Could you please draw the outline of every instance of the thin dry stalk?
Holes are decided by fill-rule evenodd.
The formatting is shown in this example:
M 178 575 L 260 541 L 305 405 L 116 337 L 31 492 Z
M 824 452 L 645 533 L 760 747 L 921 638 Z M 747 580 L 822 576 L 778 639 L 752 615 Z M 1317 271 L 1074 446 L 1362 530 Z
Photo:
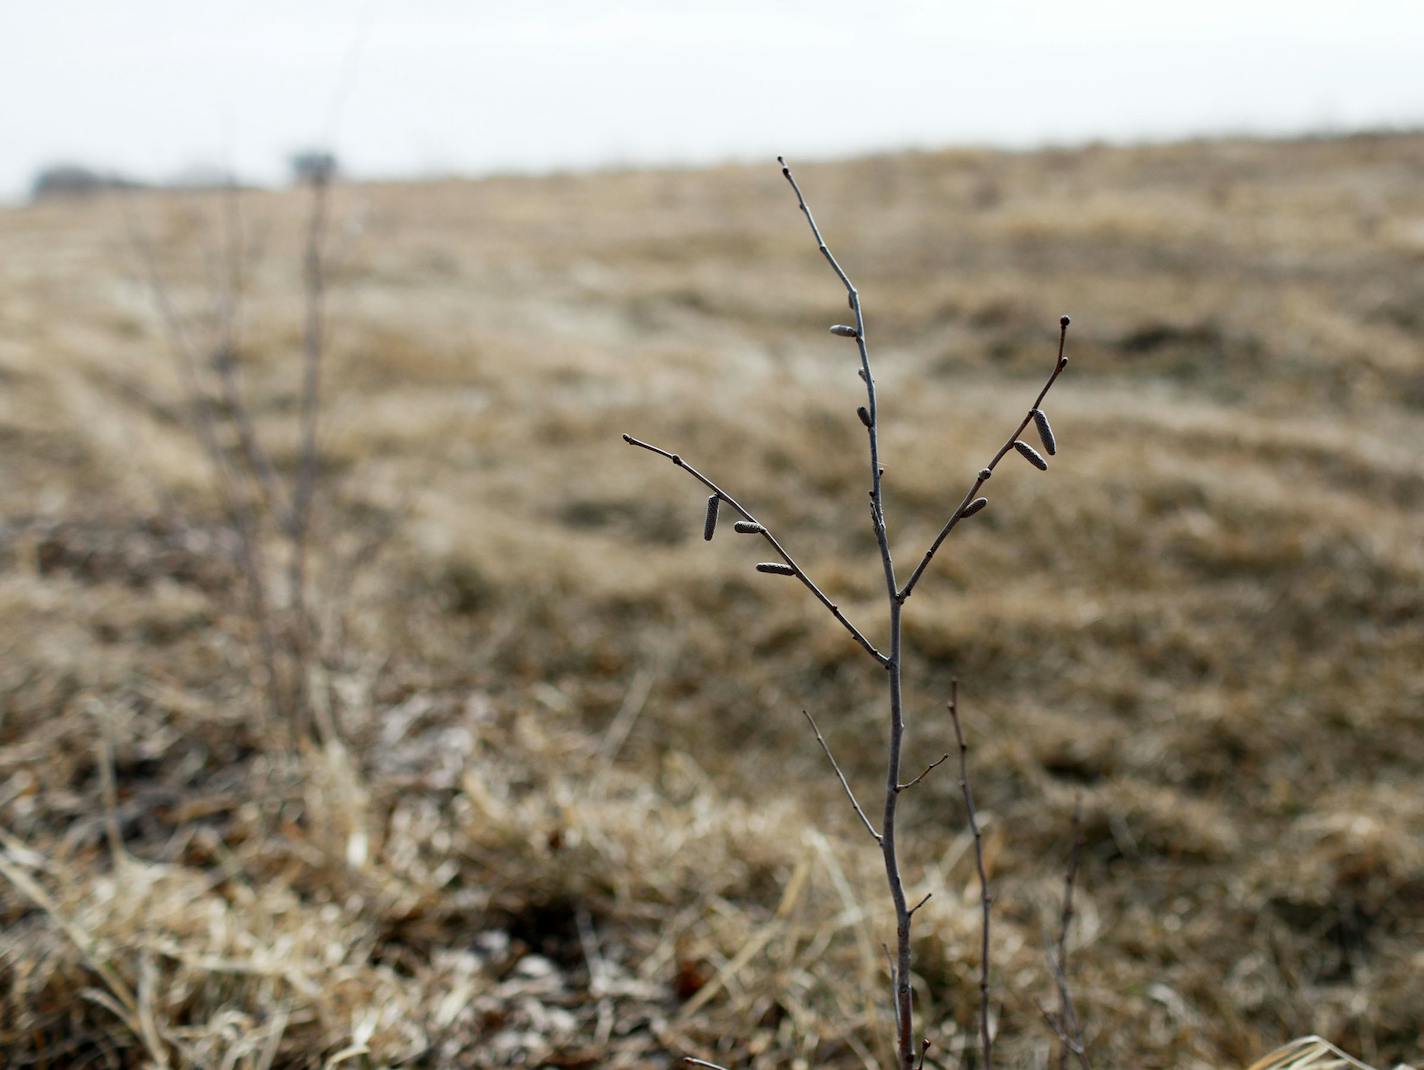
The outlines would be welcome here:
M 301 438 L 299 465 L 293 495 L 290 528 L 289 584 L 298 667 L 302 670 L 296 680 L 297 708 L 305 719 L 310 707 L 308 670 L 313 646 L 312 625 L 307 603 L 307 555 L 313 500 L 317 489 L 319 420 L 325 344 L 325 304 L 326 284 L 324 250 L 330 178 L 329 172 L 318 168 L 311 177 L 311 200 L 303 262 L 304 327 L 303 342 L 303 378 L 300 414 Z M 294 724 L 294 733 L 305 734 L 307 724 Z
M 1075 803 L 1071 832 L 1071 846 L 1064 881 L 1064 891 L 1056 944 L 1056 955 L 1052 960 L 1053 973 L 1060 1000 L 1058 1019 L 1060 1029 L 1059 1070 L 1067 1070 L 1070 1052 L 1075 1055 L 1084 1070 L 1091 1070 L 1083 1039 L 1083 1033 L 1071 992 L 1068 976 L 1068 938 L 1074 915 L 1073 895 L 1084 842 L 1080 798 Z
M 992 1038 L 990 1026 L 990 979 L 991 963 L 990 952 L 991 914 L 993 898 L 985 862 L 982 833 L 978 820 L 968 775 L 967 758 L 968 751 L 958 711 L 958 680 L 951 680 L 951 697 L 947 705 L 959 753 L 959 786 L 966 808 L 967 820 L 973 836 L 976 864 L 981 894 L 981 946 L 980 995 L 980 1041 L 984 1070 L 992 1070 Z

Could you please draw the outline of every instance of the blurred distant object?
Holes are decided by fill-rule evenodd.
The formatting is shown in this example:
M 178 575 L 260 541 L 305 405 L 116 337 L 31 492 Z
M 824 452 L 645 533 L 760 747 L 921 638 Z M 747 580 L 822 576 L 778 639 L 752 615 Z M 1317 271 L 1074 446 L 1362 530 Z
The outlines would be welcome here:
M 187 166 L 171 176 L 164 184 L 168 188 L 187 191 L 208 191 L 241 188 L 242 184 L 234 171 L 230 168 L 217 164 L 198 162 Z
M 338 162 L 335 154 L 327 150 L 317 149 L 307 149 L 292 154 L 289 159 L 293 182 L 297 184 L 324 184 L 331 181 L 338 173 Z
M 56 163 L 42 168 L 36 174 L 32 183 L 31 196 L 33 200 L 60 197 L 86 197 L 109 191 L 143 188 L 143 184 L 113 172 L 103 172 L 75 163 Z

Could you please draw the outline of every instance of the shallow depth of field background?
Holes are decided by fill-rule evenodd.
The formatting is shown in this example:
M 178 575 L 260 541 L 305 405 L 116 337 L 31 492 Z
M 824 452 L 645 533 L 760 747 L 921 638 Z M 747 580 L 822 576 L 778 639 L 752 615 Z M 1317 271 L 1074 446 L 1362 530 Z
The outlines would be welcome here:
M 846 306 L 771 158 L 762 164 L 413 182 L 340 181 L 331 195 L 329 341 L 314 574 L 344 629 L 322 676 L 340 742 L 296 746 L 265 714 L 225 528 L 133 236 L 146 234 L 175 309 L 200 332 L 225 226 L 250 241 L 239 365 L 254 415 L 284 471 L 296 460 L 305 190 L 144 191 L 0 206 L 0 933 L 0 1066 L 670 1067 L 684 1052 L 755 1069 L 881 1066 L 888 1056 L 883 873 L 799 713 L 812 711 L 865 799 L 878 792 L 884 736 L 881 674 L 797 583 L 752 571 L 765 549 L 729 530 L 702 542 L 703 492 L 672 465 L 623 445 L 623 431 L 682 453 L 760 515 L 873 640 L 883 627 L 882 582 L 869 523 L 854 345 L 827 333 Z M 944 699 L 957 676 L 996 895 L 994 1011 L 1004 1066 L 1043 1066 L 1053 1047 L 1038 1006 L 1055 1002 L 1042 948 L 1054 925 L 1075 799 L 1086 833 L 1071 973 L 1097 1067 L 1239 1067 L 1289 1037 L 1319 1032 L 1379 1067 L 1421 1057 L 1424 1039 L 1424 137 L 1385 133 L 1290 139 L 1214 138 L 1148 147 L 893 152 L 797 166 L 829 243 L 861 288 L 879 384 L 889 523 L 897 561 L 912 564 L 1051 369 L 1060 313 L 1071 313 L 1070 366 L 1048 405 L 1061 445 L 1046 474 L 1007 458 L 987 489 L 992 505 L 956 532 L 907 607 L 908 771 L 949 749 Z M 940 1067 L 974 1058 L 979 894 L 955 776 L 935 774 L 906 798 L 901 836 L 911 893 L 935 892 L 916 920 L 916 1004 Z M 372 533 L 390 531 L 355 570 L 344 565 Z M 116 1013 L 115 979 L 143 1013 Z

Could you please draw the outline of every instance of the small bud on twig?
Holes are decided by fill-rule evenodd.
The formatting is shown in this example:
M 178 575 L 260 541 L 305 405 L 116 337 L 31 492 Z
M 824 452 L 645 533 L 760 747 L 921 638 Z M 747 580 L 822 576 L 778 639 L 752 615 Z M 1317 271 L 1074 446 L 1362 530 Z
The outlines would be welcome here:
M 1048 465 L 1046 460 L 1035 450 L 1029 445 L 1021 440 L 1015 440 L 1014 447 L 1023 457 L 1040 470 L 1047 470 Z
M 1069 326 L 1071 321 L 1069 316 L 1065 314 L 1060 317 L 1060 324 L 1061 328 L 1065 329 Z
M 865 406 L 858 406 L 856 412 L 858 417 L 865 427 L 870 428 L 872 425 L 870 414 Z
M 739 520 L 734 523 L 734 530 L 739 533 L 746 534 L 762 534 L 766 529 L 760 524 L 752 521 L 743 520 Z
M 831 333 L 841 337 L 854 338 L 858 337 L 858 332 L 854 326 L 843 324 L 834 324 L 829 329 Z
M 758 562 L 755 567 L 758 572 L 769 574 L 788 576 L 795 576 L 796 570 L 789 565 L 778 562 Z
M 992 475 L 992 469 L 986 467 L 980 470 L 978 474 L 978 480 L 981 482 L 987 481 Z
M 718 518 L 720 495 L 714 494 L 708 497 L 704 531 L 704 541 L 711 541 L 714 535 Z
M 967 518 L 972 516 L 986 507 L 988 503 L 987 497 L 978 497 L 966 505 L 960 514 L 961 518 Z
M 1033 409 L 1032 416 L 1035 426 L 1046 452 L 1051 456 L 1056 455 L 1056 439 L 1046 414 L 1040 409 Z

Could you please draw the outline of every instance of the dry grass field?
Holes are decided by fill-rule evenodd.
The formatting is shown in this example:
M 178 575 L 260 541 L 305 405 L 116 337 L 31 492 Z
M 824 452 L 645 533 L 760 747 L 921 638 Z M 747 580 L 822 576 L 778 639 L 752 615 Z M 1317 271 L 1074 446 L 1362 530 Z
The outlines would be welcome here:
M 340 737 L 294 750 L 256 687 L 229 542 L 129 231 L 152 234 L 174 305 L 195 322 L 211 301 L 221 198 L 151 194 L 0 209 L 0 1067 L 672 1067 L 683 1053 L 754 1070 L 883 1067 L 889 1058 L 884 874 L 799 714 L 813 712 L 852 779 L 874 794 L 885 732 L 878 671 L 796 582 L 754 573 L 755 540 L 701 540 L 704 494 L 681 472 L 619 441 L 625 431 L 678 450 L 766 518 L 834 598 L 873 634 L 884 595 L 869 525 L 854 348 L 825 332 L 846 310 L 773 161 L 766 166 L 337 188 L 316 570 L 337 629 L 320 687 Z M 1059 313 L 1072 314 L 1071 366 L 1050 400 L 1061 449 L 1046 474 L 1006 460 L 987 511 L 957 531 L 907 609 L 908 767 L 919 767 L 952 740 L 943 701 L 958 676 L 996 896 L 994 1013 L 1000 1066 L 1046 1067 L 1055 1045 L 1038 1008 L 1055 1000 L 1042 952 L 1057 910 L 1074 800 L 1081 797 L 1086 838 L 1071 969 L 1096 1068 L 1238 1068 L 1291 1037 L 1318 1032 L 1379 1067 L 1424 1053 L 1424 136 L 1004 153 L 962 151 L 800 165 L 797 172 L 830 242 L 861 288 L 880 381 L 887 506 L 898 558 L 915 559 L 1052 366 Z M 911 893 L 936 893 L 917 918 L 915 998 L 937 1068 L 973 1064 L 979 893 L 955 777 L 934 775 L 906 798 L 902 839 Z M 303 193 L 248 192 L 239 207 L 254 244 L 239 366 L 279 469 L 295 463 Z M 380 526 L 396 532 L 360 570 L 340 564 Z

